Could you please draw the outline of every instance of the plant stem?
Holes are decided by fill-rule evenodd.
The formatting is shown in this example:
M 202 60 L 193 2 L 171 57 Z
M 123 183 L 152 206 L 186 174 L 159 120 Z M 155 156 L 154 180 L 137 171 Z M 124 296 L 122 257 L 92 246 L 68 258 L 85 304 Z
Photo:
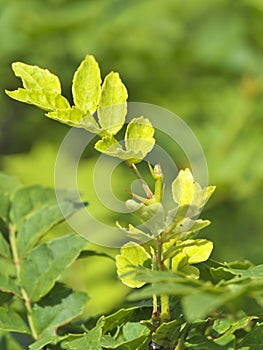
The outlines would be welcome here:
M 169 296 L 164 294 L 160 296 L 161 300 L 161 322 L 165 322 L 170 321 L 171 315 L 170 317 L 170 313 Z M 156 256 L 157 264 L 157 268 L 160 272 L 161 271 L 163 270 L 162 251 L 162 247 L 163 243 L 161 239 L 159 239 L 161 238 L 157 239 L 157 252 Z
M 184 345 L 185 339 L 187 335 L 188 331 L 188 325 L 186 324 L 182 332 L 177 345 L 174 350 L 184 350 Z
M 136 176 L 140 181 L 145 192 L 147 197 L 147 199 L 149 199 L 153 198 L 153 194 L 149 187 L 141 175 L 136 166 L 134 163 L 128 164 L 129 168 L 133 171 Z
M 39 337 L 36 330 L 32 316 L 32 312 L 31 301 L 25 289 L 22 287 L 20 273 L 21 275 L 21 261 L 18 252 L 16 241 L 16 230 L 15 226 L 11 225 L 9 227 L 9 238 L 13 259 L 13 261 L 15 265 L 17 278 L 18 282 L 19 282 L 21 294 L 23 298 L 25 307 L 27 312 L 27 318 L 28 322 L 32 335 L 35 340 L 39 339 Z

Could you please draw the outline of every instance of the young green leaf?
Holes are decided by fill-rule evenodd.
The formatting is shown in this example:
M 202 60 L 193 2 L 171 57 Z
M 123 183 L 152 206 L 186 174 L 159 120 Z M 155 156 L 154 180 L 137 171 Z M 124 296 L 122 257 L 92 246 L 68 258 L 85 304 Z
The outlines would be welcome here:
M 84 112 L 74 105 L 72 108 L 62 109 L 57 110 L 55 111 L 51 111 L 45 114 L 48 117 L 70 126 L 73 126 L 77 128 L 83 128 L 92 133 L 93 133 L 97 134 L 101 132 L 101 130 L 99 126 L 93 117 L 89 112 Z
M 0 331 L 5 331 L 21 333 L 25 333 L 30 334 L 30 332 L 26 324 L 21 317 L 17 312 L 9 308 L 8 309 L 4 307 L 0 307 L 0 316 L 1 314 L 0 321 Z
M 178 242 L 177 245 L 178 247 L 182 246 L 183 248 L 182 249 L 183 253 L 187 256 L 188 262 L 190 264 L 194 264 L 202 262 L 207 260 L 209 257 L 213 249 L 213 243 L 210 241 L 203 239 L 197 239 L 195 240 L 186 240 L 182 242 Z
M 137 163 L 141 161 L 152 149 L 155 143 L 155 139 L 153 137 L 154 133 L 154 129 L 152 125 L 148 119 L 141 116 L 142 117 L 135 118 L 128 124 L 127 129 L 125 135 L 125 142 L 126 150 L 131 152 L 135 155 L 133 158 L 128 160 L 129 163 Z M 137 156 L 139 153 L 139 157 Z
M 20 88 L 14 91 L 6 91 L 7 95 L 12 98 L 18 101 L 34 105 L 44 110 L 49 111 L 60 109 L 66 109 L 71 107 L 67 99 L 61 95 L 55 92 L 49 90 L 39 89 L 31 89 L 29 90 Z
M 173 196 L 174 201 L 180 205 L 178 206 L 190 205 L 195 206 L 201 210 L 215 190 L 215 186 L 209 186 L 202 189 L 200 185 L 194 181 L 193 175 L 187 167 L 185 170 L 181 170 L 176 178 L 172 184 L 172 188 Z
M 117 271 L 118 275 L 124 284 L 130 287 L 134 288 L 138 288 L 144 285 L 145 283 L 136 280 L 134 271 L 134 267 L 150 265 L 151 257 L 142 246 L 132 242 L 129 242 L 122 247 L 120 251 L 121 254 L 117 255 L 116 258 Z
M 72 88 L 72 92 L 75 105 L 81 110 L 92 114 L 96 111 L 100 95 L 101 89 L 100 85 L 101 81 L 100 70 L 98 64 L 93 56 L 87 55 L 78 68 L 74 75 Z
M 38 301 L 52 289 L 55 283 L 65 269 L 67 267 L 72 264 L 86 244 L 86 240 L 75 234 L 70 234 L 53 240 L 47 243 L 44 243 L 38 246 L 31 251 L 26 259 L 22 261 L 21 268 L 21 283 L 27 292 L 32 301 Z
M 61 86 L 58 77 L 51 73 L 46 69 L 39 68 L 38 66 L 34 66 L 30 65 L 20 62 L 16 62 L 12 64 L 12 68 L 16 76 L 21 78 L 25 89 L 37 89 L 51 91 L 57 94 L 61 94 Z
M 82 292 L 73 292 L 70 290 L 63 288 L 63 293 L 60 291 L 58 291 L 58 287 L 39 303 L 34 305 L 32 313 L 32 317 L 38 334 L 42 337 L 51 336 L 57 335 L 57 330 L 59 327 L 68 323 L 81 314 L 86 303 L 88 299 L 86 293 Z
M 124 123 L 127 112 L 127 106 L 126 101 L 128 96 L 127 91 L 125 86 L 122 82 L 120 78 L 118 73 L 111 72 L 106 76 L 102 85 L 102 89 L 100 99 L 99 101 L 98 114 L 99 123 L 103 130 L 105 130 L 110 134 L 115 135 L 122 127 Z

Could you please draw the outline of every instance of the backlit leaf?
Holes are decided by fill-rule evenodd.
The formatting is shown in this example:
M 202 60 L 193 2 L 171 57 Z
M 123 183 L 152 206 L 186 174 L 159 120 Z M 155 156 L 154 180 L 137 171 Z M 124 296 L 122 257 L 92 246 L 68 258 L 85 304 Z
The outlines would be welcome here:
M 117 273 L 123 283 L 130 287 L 134 288 L 138 288 L 146 284 L 137 280 L 134 273 L 128 273 L 133 271 L 133 267 L 140 266 L 144 266 L 149 264 L 151 257 L 142 246 L 132 242 L 129 242 L 122 247 L 119 255 L 116 256 Z
M 99 103 L 98 114 L 98 118 L 102 129 L 106 130 L 111 134 L 115 135 L 122 127 L 125 121 L 125 117 L 127 112 L 127 106 L 126 101 L 128 96 L 127 91 L 125 86 L 122 82 L 120 78 L 118 73 L 111 72 L 106 76 L 102 85 L 102 89 Z
M 47 90 L 33 89 L 28 90 L 26 89 L 20 88 L 14 91 L 6 91 L 7 95 L 12 98 L 18 101 L 34 105 L 44 110 L 50 111 L 60 109 L 66 109 L 71 107 L 67 99 L 61 95 L 55 92 Z
M 90 132 L 94 133 L 98 133 L 101 131 L 97 123 L 93 117 L 89 112 L 84 112 L 74 105 L 72 108 L 62 109 L 57 110 L 46 113 L 46 116 L 50 118 L 58 121 L 65 124 L 79 128 L 83 128 Z
M 84 112 L 88 112 L 92 114 L 96 111 L 100 95 L 101 87 L 100 88 L 101 81 L 100 70 L 98 64 L 93 56 L 87 55 L 78 68 L 74 75 L 72 89 L 73 97 L 75 105 Z
M 127 129 L 125 135 L 125 145 L 127 151 L 133 152 L 135 158 L 129 159 L 129 163 L 137 163 L 141 161 L 152 149 L 155 143 L 155 139 L 153 137 L 154 133 L 154 129 L 152 125 L 149 120 L 141 116 L 142 117 L 135 118 L 128 124 Z M 137 153 L 141 156 L 136 156 Z
M 202 189 L 200 185 L 194 181 L 193 175 L 187 167 L 185 170 L 181 170 L 176 178 L 172 184 L 173 198 L 175 202 L 179 204 L 179 206 L 190 205 L 195 205 L 198 209 L 203 207 L 209 199 L 215 190 L 215 186 L 209 186 Z
M 96 327 L 87 332 L 84 336 L 80 337 L 77 339 L 69 341 L 65 341 L 63 344 L 63 348 L 69 350 L 102 350 L 102 348 L 100 344 L 101 342 L 102 329 L 102 325 L 97 325 Z
M 61 89 L 60 82 L 57 76 L 53 74 L 46 69 L 39 68 L 38 66 L 34 66 L 30 65 L 20 62 L 16 62 L 12 64 L 12 68 L 16 76 L 21 78 L 25 89 L 43 89 L 48 91 L 52 91 L 58 94 L 61 94 Z

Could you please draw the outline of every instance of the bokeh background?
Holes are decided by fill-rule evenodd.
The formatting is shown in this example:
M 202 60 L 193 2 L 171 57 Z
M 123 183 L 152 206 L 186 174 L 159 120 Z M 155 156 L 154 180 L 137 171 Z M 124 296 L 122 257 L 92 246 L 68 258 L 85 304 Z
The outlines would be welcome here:
M 153 103 L 170 110 L 180 116 L 196 134 L 204 150 L 208 163 L 210 183 L 217 186 L 217 191 L 202 215 L 212 220 L 212 225 L 201 234 L 215 242 L 213 257 L 225 261 L 247 258 L 255 263 L 262 263 L 263 231 L 263 114 L 263 0 L 257 0 L 184 0 L 126 0 L 0 0 L 0 109 L 0 170 L 19 177 L 26 184 L 38 183 L 53 187 L 53 171 L 58 147 L 69 128 L 43 117 L 44 113 L 36 108 L 13 101 L 4 94 L 4 89 L 16 89 L 21 82 L 11 72 L 11 62 L 21 61 L 47 68 L 61 78 L 64 95 L 71 99 L 71 83 L 74 72 L 87 53 L 94 55 L 99 62 L 103 76 L 112 70 L 119 72 L 129 91 L 129 101 Z M 75 288 L 86 289 L 93 299 L 89 302 L 86 314 L 91 315 L 106 312 L 121 303 L 128 290 L 121 285 L 116 277 L 114 264 L 104 258 L 86 258 L 74 265 L 64 279 Z M 95 192 L 91 187 L 93 166 L 98 155 L 90 148 L 83 157 L 79 170 L 79 182 L 84 198 L 89 201 L 91 210 L 107 222 L 114 223 L 117 217 L 100 204 Z M 112 185 L 121 199 L 129 198 L 125 190 L 132 177 L 123 176 L 124 171 L 121 167 L 116 170 Z M 180 168 L 187 166 L 184 156 L 169 142 L 159 135 L 161 144 L 165 144 Z

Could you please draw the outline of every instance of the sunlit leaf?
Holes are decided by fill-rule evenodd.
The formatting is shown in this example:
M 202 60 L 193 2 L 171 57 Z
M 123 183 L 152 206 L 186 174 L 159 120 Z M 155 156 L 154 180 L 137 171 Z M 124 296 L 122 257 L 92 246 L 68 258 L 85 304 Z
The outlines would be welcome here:
M 71 107 L 67 99 L 61 95 L 55 92 L 49 90 L 31 89 L 30 90 L 19 88 L 18 90 L 12 91 L 6 91 L 7 95 L 16 100 L 26 103 L 34 105 L 44 110 L 49 111 L 60 109 L 66 109 Z
M 129 242 L 121 248 L 120 254 L 116 256 L 117 273 L 123 283 L 130 287 L 134 288 L 138 288 L 144 285 L 145 283 L 136 280 L 134 273 L 129 274 L 129 272 L 133 271 L 133 267 L 140 266 L 144 266 L 149 264 L 151 257 L 146 251 L 143 247 L 135 243 Z
M 25 89 L 37 89 L 51 91 L 57 94 L 61 94 L 61 89 L 60 82 L 58 77 L 51 73 L 46 69 L 39 68 L 38 66 L 34 66 L 30 65 L 20 62 L 16 62 L 12 64 L 12 68 L 16 76 L 21 78 Z
M 173 198 L 175 202 L 179 204 L 179 206 L 190 205 L 195 205 L 199 209 L 203 208 L 206 203 L 215 190 L 215 186 L 209 186 L 202 189 L 200 185 L 194 181 L 193 175 L 187 167 L 185 170 L 181 170 L 178 175 L 176 179 L 173 181 L 172 186 Z
M 102 129 L 107 130 L 111 134 L 115 135 L 122 127 L 125 121 L 125 117 L 127 112 L 127 106 L 126 101 L 128 96 L 127 91 L 125 86 L 122 82 L 120 78 L 118 73 L 111 72 L 106 76 L 102 85 L 101 97 L 99 102 L 98 115 L 99 122 Z
M 100 87 L 101 81 L 100 70 L 98 64 L 93 56 L 87 55 L 78 68 L 74 75 L 72 89 L 73 97 L 75 105 L 81 110 L 92 114 L 96 111 L 100 95 Z
M 141 156 L 135 156 L 131 159 L 129 159 L 129 163 L 137 163 L 141 161 L 152 149 L 154 147 L 155 141 L 153 137 L 154 133 L 154 129 L 152 125 L 148 119 L 141 116 L 142 117 L 135 118 L 128 124 L 127 129 L 125 135 L 125 142 L 126 150 L 131 152 L 135 155 L 138 154 Z
M 90 132 L 98 134 L 101 130 L 92 115 L 88 112 L 84 112 L 74 105 L 72 108 L 62 109 L 57 110 L 46 113 L 46 116 L 50 118 L 58 121 L 65 124 L 79 128 L 83 128 Z

